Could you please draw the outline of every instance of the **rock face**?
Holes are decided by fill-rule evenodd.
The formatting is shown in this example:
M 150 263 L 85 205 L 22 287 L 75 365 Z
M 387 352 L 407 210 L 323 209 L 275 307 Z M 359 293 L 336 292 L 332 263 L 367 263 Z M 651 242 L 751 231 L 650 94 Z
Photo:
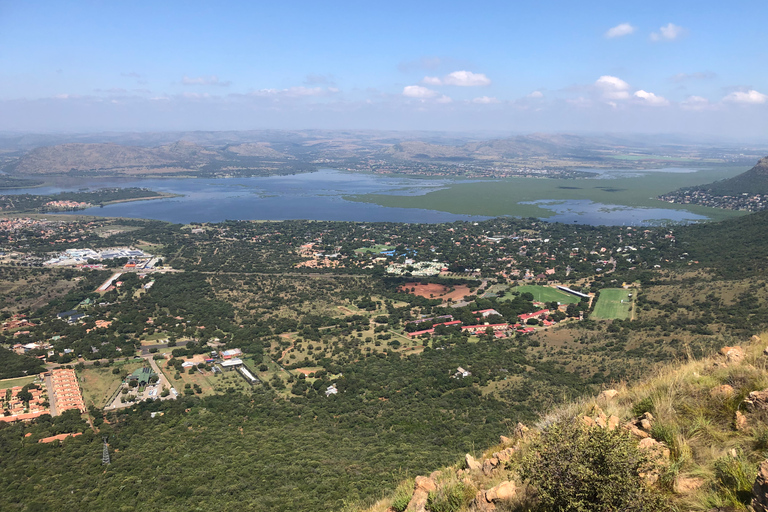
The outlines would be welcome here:
M 749 412 L 752 412 L 766 410 L 768 409 L 768 389 L 760 391 L 754 391 L 749 394 L 747 398 L 743 402 Z
M 509 481 L 507 481 L 487 490 L 478 492 L 472 504 L 477 511 L 485 511 L 496 510 L 496 505 L 501 502 L 508 501 L 516 495 L 516 487 L 514 483 Z
M 731 347 L 726 346 L 721 349 L 720 352 L 725 358 L 728 363 L 738 363 L 742 361 L 745 356 L 744 352 L 742 348 L 737 346 Z
M 723 399 L 730 398 L 735 392 L 733 387 L 726 384 L 714 387 L 710 391 L 710 395 L 714 398 L 718 398 Z
M 619 393 L 617 390 L 613 389 L 608 389 L 610 390 L 605 390 L 600 393 L 597 398 L 600 400 L 610 401 L 614 399 Z
M 638 445 L 640 450 L 646 452 L 653 463 L 654 467 L 645 472 L 641 473 L 640 476 L 647 484 L 652 485 L 658 480 L 660 474 L 659 467 L 665 466 L 669 463 L 670 451 L 664 444 L 649 437 L 641 440 Z
M 652 428 L 653 416 L 650 412 L 646 412 L 641 416 L 630 421 L 624 425 L 624 428 L 628 430 L 636 437 L 642 439 L 650 437 L 650 432 Z
M 760 466 L 758 474 L 753 486 L 753 492 L 752 507 L 757 512 L 768 512 L 768 460 L 765 460 Z
M 482 471 L 482 464 L 469 454 L 466 454 L 465 459 L 466 465 L 469 471 Z
M 744 414 L 739 411 L 736 411 L 735 416 L 734 425 L 737 431 L 742 431 L 746 429 L 748 425 L 747 418 Z
M 425 509 L 429 493 L 435 491 L 437 487 L 435 481 L 431 478 L 420 476 L 415 477 L 414 493 L 406 509 L 407 512 L 425 512 Z

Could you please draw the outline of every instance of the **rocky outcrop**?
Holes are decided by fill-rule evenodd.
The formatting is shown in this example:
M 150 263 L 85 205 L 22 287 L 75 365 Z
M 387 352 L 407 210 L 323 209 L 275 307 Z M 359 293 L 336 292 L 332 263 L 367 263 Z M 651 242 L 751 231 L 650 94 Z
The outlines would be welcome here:
M 496 505 L 502 502 L 508 501 L 515 497 L 517 490 L 515 484 L 510 481 L 505 481 L 490 489 L 478 492 L 472 504 L 477 511 L 485 511 L 496 510 Z
M 755 512 L 768 512 L 768 460 L 766 460 L 760 465 L 758 474 L 754 483 L 752 492 L 753 496 L 752 502 L 752 506 Z
M 727 384 L 723 384 L 715 387 L 710 390 L 710 396 L 714 398 L 725 399 L 729 398 L 734 395 L 735 391 L 733 387 Z
M 768 389 L 760 391 L 754 391 L 748 394 L 748 398 L 744 400 L 743 404 L 749 412 L 753 412 L 762 411 L 768 410 Z
M 736 411 L 735 415 L 734 426 L 737 431 L 742 431 L 747 429 L 748 425 L 747 417 L 742 413 L 740 411 Z
M 435 481 L 431 478 L 422 476 L 417 476 L 415 479 L 413 495 L 406 509 L 407 512 L 425 512 L 427 500 L 430 492 L 434 492 L 437 488 Z
M 650 412 L 647 412 L 642 415 L 628 422 L 624 426 L 624 428 L 630 431 L 636 438 L 642 439 L 650 437 L 650 434 L 654 418 Z
M 737 346 L 732 347 L 726 346 L 719 351 L 724 356 L 727 363 L 740 363 L 744 359 L 745 355 L 743 349 Z
M 470 472 L 478 471 L 482 471 L 482 463 L 478 462 L 474 457 L 469 454 L 465 454 L 465 461 L 467 468 Z
M 619 393 L 617 390 L 613 389 L 603 390 L 598 396 L 597 399 L 599 400 L 610 401 L 616 398 L 616 397 Z
M 640 440 L 638 447 L 641 451 L 646 453 L 650 460 L 651 464 L 650 468 L 639 475 L 648 485 L 653 485 L 658 481 L 660 474 L 661 467 L 666 467 L 669 463 L 670 455 L 670 451 L 668 447 L 662 443 L 652 438 L 648 437 Z

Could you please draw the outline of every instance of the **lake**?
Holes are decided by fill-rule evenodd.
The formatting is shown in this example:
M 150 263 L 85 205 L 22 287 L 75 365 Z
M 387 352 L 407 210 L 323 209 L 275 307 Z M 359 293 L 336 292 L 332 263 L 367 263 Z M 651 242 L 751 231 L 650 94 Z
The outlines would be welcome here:
M 625 180 L 659 181 L 634 171 L 622 179 L 619 171 L 599 174 L 595 179 L 569 180 L 515 178 L 504 180 L 425 179 L 356 173 L 327 169 L 315 172 L 284 176 L 207 179 L 185 178 L 149 179 L 127 178 L 54 178 L 44 187 L 0 191 L 0 194 L 54 194 L 59 192 L 108 187 L 141 187 L 181 196 L 165 199 L 121 203 L 82 210 L 76 214 L 154 219 L 178 223 L 201 222 L 217 222 L 225 220 L 277 220 L 300 219 L 373 222 L 437 223 L 464 220 L 476 221 L 503 215 L 536 217 L 551 221 L 614 225 L 648 225 L 663 222 L 695 222 L 709 219 L 707 209 L 695 211 L 661 203 L 660 207 L 633 202 L 627 193 L 605 194 L 605 190 L 623 190 Z M 654 169 L 654 178 L 665 176 L 696 176 L 702 172 L 694 170 Z M 589 194 L 579 194 L 580 189 L 589 189 Z M 602 193 L 596 200 L 594 189 Z M 521 195 L 522 189 L 531 193 Z M 600 185 L 609 182 L 611 187 Z

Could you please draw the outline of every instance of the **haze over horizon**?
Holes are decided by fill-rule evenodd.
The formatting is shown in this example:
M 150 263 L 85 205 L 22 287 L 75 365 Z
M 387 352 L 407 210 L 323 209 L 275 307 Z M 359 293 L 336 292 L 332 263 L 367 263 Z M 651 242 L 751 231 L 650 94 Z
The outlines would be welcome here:
M 577 5 L 553 0 L 532 5 L 491 2 L 392 2 L 380 6 L 338 1 L 333 7 L 310 2 L 249 5 L 233 2 L 132 2 L 130 6 L 92 1 L 19 3 L 0 0 L 0 131 L 131 131 L 281 129 L 364 129 L 527 132 L 540 131 L 676 133 L 755 139 L 768 135 L 768 80 L 763 70 L 768 54 L 763 22 L 768 15 L 765 2 L 745 1 L 732 6 L 717 2 L 646 2 L 640 7 L 591 1 Z

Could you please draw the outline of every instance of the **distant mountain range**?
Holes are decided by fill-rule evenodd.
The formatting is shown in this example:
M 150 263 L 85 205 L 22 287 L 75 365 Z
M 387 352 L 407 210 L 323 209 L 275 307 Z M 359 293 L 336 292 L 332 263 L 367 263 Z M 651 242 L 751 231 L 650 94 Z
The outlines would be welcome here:
M 475 169 L 496 166 L 536 167 L 542 169 L 571 169 L 597 167 L 645 168 L 683 162 L 740 162 L 764 153 L 744 154 L 744 148 L 687 143 L 671 138 L 632 136 L 584 136 L 569 134 L 531 134 L 501 138 L 481 139 L 476 136 L 426 132 L 408 132 L 320 130 L 290 131 L 262 130 L 258 131 L 48 135 L 0 133 L 0 171 L 16 176 L 67 175 L 93 176 L 138 175 L 144 176 L 189 174 L 203 176 L 286 174 L 311 171 L 324 166 L 375 172 L 383 162 L 391 172 L 407 173 L 419 166 L 428 167 L 426 173 L 438 170 L 442 174 L 461 171 L 457 166 L 471 164 Z
M 713 195 L 722 196 L 731 196 L 745 193 L 750 194 L 768 194 L 768 156 L 759 160 L 757 164 L 749 170 L 732 178 L 697 187 L 700 190 L 705 191 Z

